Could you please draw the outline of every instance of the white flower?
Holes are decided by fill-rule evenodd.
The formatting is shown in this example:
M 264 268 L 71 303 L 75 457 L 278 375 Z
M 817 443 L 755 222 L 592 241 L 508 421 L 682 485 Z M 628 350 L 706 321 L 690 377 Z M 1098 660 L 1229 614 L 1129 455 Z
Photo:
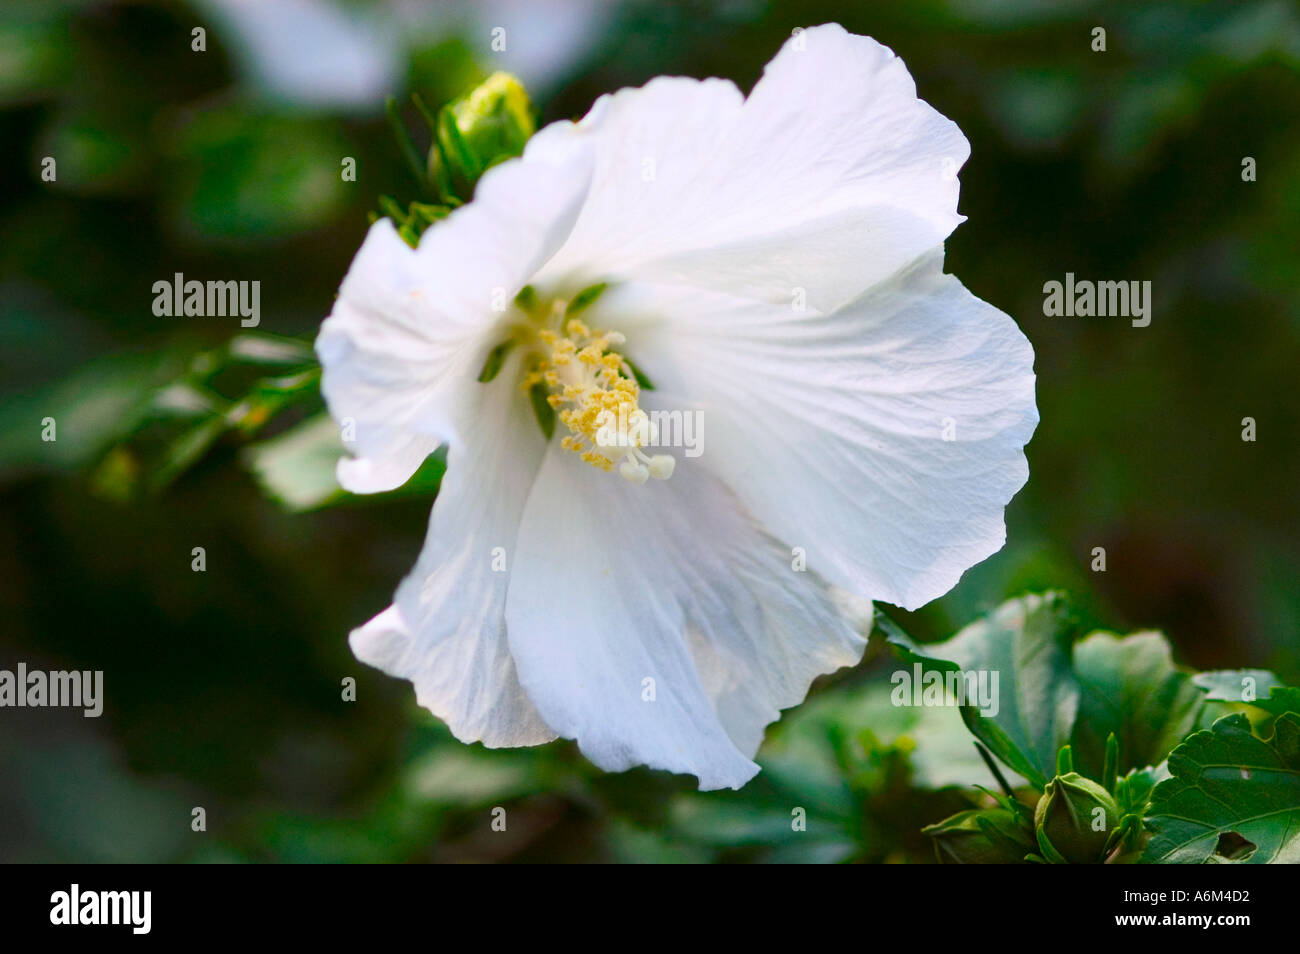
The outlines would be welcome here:
M 487 172 L 472 202 L 426 232 L 412 251 L 383 219 L 370 230 L 317 341 L 331 413 L 356 422 L 355 458 L 339 462 L 340 482 L 357 493 L 400 486 L 438 445 L 448 445 L 447 469 L 422 554 L 389 608 L 351 635 L 358 658 L 414 683 L 418 699 L 464 740 L 507 747 L 573 737 L 590 760 L 610 771 L 642 764 L 698 776 L 701 788 L 739 787 L 758 771 L 752 760 L 768 723 L 802 700 L 815 676 L 858 662 L 865 643 L 839 592 L 914 608 L 948 591 L 967 568 L 1002 547 L 1003 508 L 1029 475 L 1022 450 L 1037 423 L 1031 348 L 1012 320 L 942 272 L 942 242 L 958 223 L 956 171 L 970 150 L 958 128 L 919 99 L 904 64 L 877 42 L 829 25 L 806 30 L 785 45 L 747 99 L 729 81 L 663 78 L 601 98 L 581 123 L 557 122 L 536 134 L 522 157 Z M 707 429 L 699 457 L 653 448 L 636 410 L 698 412 Z M 525 386 L 539 380 L 564 418 L 545 440 Z M 608 286 L 574 324 L 562 318 L 564 305 L 599 282 Z M 497 376 L 478 382 L 490 354 L 505 341 L 515 342 Z M 644 371 L 655 389 L 637 389 L 632 370 Z

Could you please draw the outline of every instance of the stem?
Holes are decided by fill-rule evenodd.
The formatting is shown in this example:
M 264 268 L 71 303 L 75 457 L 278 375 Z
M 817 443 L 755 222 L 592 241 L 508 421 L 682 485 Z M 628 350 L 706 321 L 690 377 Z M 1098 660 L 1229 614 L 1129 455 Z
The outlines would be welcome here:
M 977 740 L 973 742 L 981 757 L 997 781 L 1004 794 L 1009 798 L 1015 798 L 1013 790 L 991 755 L 983 744 Z

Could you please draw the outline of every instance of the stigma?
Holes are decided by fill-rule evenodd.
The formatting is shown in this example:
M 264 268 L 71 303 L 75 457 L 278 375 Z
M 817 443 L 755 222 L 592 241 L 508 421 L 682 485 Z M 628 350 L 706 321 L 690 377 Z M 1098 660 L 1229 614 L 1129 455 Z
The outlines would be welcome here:
M 583 461 L 606 472 L 616 469 L 621 477 L 634 484 L 644 484 L 649 478 L 666 479 L 672 475 L 676 460 L 668 454 L 649 455 L 643 449 L 658 443 L 657 428 L 639 404 L 640 388 L 629 363 L 617 349 L 626 339 L 617 332 L 594 330 L 575 317 L 559 321 L 559 330 L 544 328 L 536 331 L 541 356 L 521 382 L 525 391 L 543 385 L 548 393 L 545 399 L 569 432 L 561 440 L 561 448 L 579 455 Z

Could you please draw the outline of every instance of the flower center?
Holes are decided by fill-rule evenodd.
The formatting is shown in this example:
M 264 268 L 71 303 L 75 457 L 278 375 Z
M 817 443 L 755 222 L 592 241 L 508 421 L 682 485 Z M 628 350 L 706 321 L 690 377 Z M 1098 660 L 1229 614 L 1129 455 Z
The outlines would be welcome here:
M 570 433 L 561 439 L 563 449 L 579 454 L 582 460 L 600 469 L 611 472 L 618 463 L 618 473 L 627 480 L 641 485 L 649 478 L 666 479 L 672 475 L 676 460 L 668 454 L 647 455 L 643 449 L 658 442 L 657 428 L 639 404 L 640 387 L 629 363 L 616 349 L 626 339 L 618 333 L 591 329 L 580 319 L 564 316 L 569 304 L 557 301 L 552 308 L 550 326 L 536 330 L 541 356 L 522 380 L 523 390 L 530 391 L 540 386 L 547 392 L 545 400 Z

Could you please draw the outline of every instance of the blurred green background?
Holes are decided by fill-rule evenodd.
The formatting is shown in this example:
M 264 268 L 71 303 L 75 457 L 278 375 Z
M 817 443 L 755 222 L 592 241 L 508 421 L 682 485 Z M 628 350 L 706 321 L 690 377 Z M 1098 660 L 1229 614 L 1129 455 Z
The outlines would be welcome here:
M 921 639 L 941 638 L 1011 594 L 1055 586 L 1072 591 L 1087 622 L 1118 631 L 1164 629 L 1182 661 L 1197 668 L 1263 666 L 1295 685 L 1300 671 L 1300 395 L 1294 385 L 1300 329 L 1300 9 L 1291 1 L 1004 0 L 464 3 L 333 3 L 323 0 L 171 3 L 7 0 L 0 10 L 0 168 L 5 183 L 0 246 L 0 667 L 104 669 L 107 701 L 98 721 L 69 710 L 0 711 L 0 860 L 55 861 L 931 860 L 921 828 L 964 804 L 950 784 L 989 780 L 951 717 L 888 705 L 889 658 L 873 647 L 860 668 L 831 677 L 769 733 L 762 776 L 739 793 L 697 794 L 685 779 L 644 770 L 604 776 L 566 743 L 501 753 L 460 745 L 413 701 L 412 689 L 354 661 L 345 634 L 385 606 L 421 546 L 431 495 L 427 481 L 405 493 L 294 514 L 267 495 L 247 466 L 249 435 L 260 423 L 197 434 L 140 423 L 153 394 L 239 332 L 237 320 L 155 318 L 151 284 L 172 277 L 261 280 L 262 332 L 311 340 L 363 235 L 379 193 L 415 199 L 382 110 L 386 94 L 444 103 L 499 67 L 522 76 L 544 121 L 582 115 L 598 94 L 665 74 L 729 76 L 747 90 L 793 27 L 834 20 L 888 44 L 905 59 L 923 97 L 962 127 L 973 147 L 962 177 L 963 224 L 947 243 L 947 270 L 1015 317 L 1036 348 L 1041 425 L 1029 449 L 1031 481 L 1008 509 L 1009 543 L 942 600 L 902 620 Z M 1081 278 L 1152 281 L 1154 320 L 1044 318 L 1042 285 L 1070 270 Z M 275 416 L 261 437 L 275 436 L 321 409 L 314 396 Z M 235 367 L 212 388 L 231 397 L 250 387 Z M 791 805 L 808 807 L 808 833 L 791 836 Z M 507 807 L 508 832 L 490 831 L 491 807 Z M 58 420 L 58 443 L 39 440 L 44 416 Z M 207 809 L 207 832 L 190 831 L 191 807 Z M 1089 571 L 1094 546 L 1107 548 L 1107 572 Z M 207 572 L 190 572 L 192 547 L 206 548 Z M 57 180 L 41 181 L 43 157 L 57 158 Z M 1241 440 L 1241 418 L 1257 420 L 1257 441 Z M 356 158 L 357 182 L 340 178 L 342 158 Z M 346 676 L 358 679 L 357 702 L 341 701 Z M 1241 179 L 1245 156 L 1257 160 L 1257 182 Z M 1090 48 L 1096 26 L 1107 29 L 1106 52 Z M 193 28 L 206 29 L 206 51 L 192 50 Z M 505 27 L 506 51 L 490 48 L 495 27 Z

